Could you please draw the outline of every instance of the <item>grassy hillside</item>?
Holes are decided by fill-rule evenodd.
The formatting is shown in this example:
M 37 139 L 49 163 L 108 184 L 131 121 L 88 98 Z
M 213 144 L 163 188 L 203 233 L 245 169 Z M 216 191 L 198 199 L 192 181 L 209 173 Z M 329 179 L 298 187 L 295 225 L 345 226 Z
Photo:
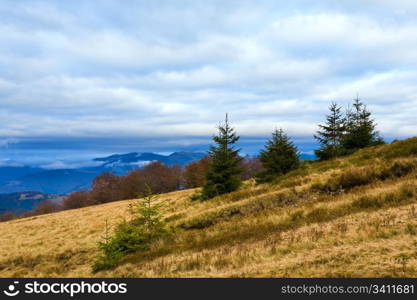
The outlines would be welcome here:
M 191 202 L 188 197 L 196 191 L 188 190 L 161 195 L 158 200 L 165 204 L 164 208 L 168 223 L 178 229 L 174 236 L 162 240 L 149 251 L 127 256 L 116 269 L 91 274 L 91 264 L 97 253 L 96 243 L 104 233 L 106 218 L 110 224 L 115 224 L 125 216 L 129 201 L 123 201 L 29 218 L 0 223 L 0 277 L 35 277 L 39 276 L 56 277 L 114 277 L 344 277 L 417 277 L 417 137 L 391 144 L 363 150 L 351 156 L 327 162 L 305 163 L 303 167 L 279 179 L 275 184 L 256 186 L 250 181 L 239 191 L 205 202 Z

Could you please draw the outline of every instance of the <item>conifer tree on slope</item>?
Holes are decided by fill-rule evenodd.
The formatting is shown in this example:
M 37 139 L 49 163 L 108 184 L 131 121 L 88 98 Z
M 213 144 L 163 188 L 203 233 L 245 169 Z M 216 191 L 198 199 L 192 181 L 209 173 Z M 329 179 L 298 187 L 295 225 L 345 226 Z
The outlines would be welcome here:
M 299 166 L 299 154 L 296 147 L 284 132 L 282 129 L 274 131 L 270 140 L 268 140 L 264 150 L 261 150 L 259 158 L 261 160 L 264 170 L 263 172 L 259 173 L 256 177 L 258 183 L 267 182 L 271 181 L 278 176 L 285 174 Z
M 376 124 L 372 118 L 371 120 L 371 112 L 367 110 L 366 105 L 363 104 L 358 97 L 354 101 L 353 105 L 353 109 L 348 110 L 347 114 L 346 129 L 346 133 L 343 139 L 342 145 L 346 152 L 347 153 L 351 153 L 356 150 L 370 146 L 376 145 L 384 143 L 383 139 L 379 135 L 379 133 L 375 130 Z
M 325 160 L 337 157 L 342 153 L 341 146 L 344 134 L 345 128 L 345 118 L 341 112 L 342 108 L 333 102 L 329 107 L 330 114 L 326 116 L 326 123 L 323 125 L 318 125 L 320 129 L 317 131 L 317 135 L 314 135 L 314 137 L 321 145 L 319 149 L 315 150 L 315 153 L 319 160 Z
M 218 135 L 214 136 L 213 139 L 216 145 L 210 147 L 209 154 L 211 161 L 209 167 L 209 169 L 206 174 L 205 184 L 202 190 L 202 198 L 207 199 L 236 190 L 241 186 L 241 180 L 240 176 L 242 172 L 240 165 L 241 159 L 238 154 L 240 150 L 235 150 L 233 146 L 239 139 L 234 130 L 229 124 L 228 117 L 226 113 L 225 124 L 218 126 Z

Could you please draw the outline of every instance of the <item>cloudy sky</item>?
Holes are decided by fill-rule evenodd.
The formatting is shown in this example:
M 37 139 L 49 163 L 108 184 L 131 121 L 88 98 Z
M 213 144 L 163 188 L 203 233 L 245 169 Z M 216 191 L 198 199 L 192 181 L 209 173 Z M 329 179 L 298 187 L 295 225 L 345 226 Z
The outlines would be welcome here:
M 19 149 L 27 152 L 60 150 L 66 154 L 82 149 L 84 153 L 115 152 L 153 150 L 157 151 L 194 150 L 204 148 L 225 112 L 229 112 L 233 124 L 241 136 L 243 150 L 249 152 L 262 146 L 264 140 L 275 127 L 282 127 L 306 152 L 318 122 L 322 121 L 331 100 L 347 106 L 358 93 L 373 113 L 381 133 L 388 139 L 417 135 L 417 0 L 267 1 L 47 1 L 1 0 L 0 5 L 0 151 L 4 157 Z

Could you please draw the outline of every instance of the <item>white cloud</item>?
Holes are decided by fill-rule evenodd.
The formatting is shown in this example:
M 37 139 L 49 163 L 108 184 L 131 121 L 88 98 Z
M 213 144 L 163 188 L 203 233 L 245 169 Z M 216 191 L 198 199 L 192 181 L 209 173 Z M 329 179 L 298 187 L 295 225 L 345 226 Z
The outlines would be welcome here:
M 68 161 L 62 161 L 58 160 L 50 163 L 45 164 L 41 164 L 39 167 L 44 169 L 48 169 L 52 170 L 57 169 L 76 169 L 84 167 L 91 167 L 98 166 L 102 164 L 101 162 L 89 161 L 72 162 Z
M 383 135 L 416 135 L 415 118 L 417 98 L 415 83 L 417 76 L 417 6 L 414 1 L 377 1 L 364 1 L 322 1 L 320 5 L 305 1 L 286 3 L 258 2 L 198 3 L 187 1 L 173 4 L 123 5 L 110 1 L 99 3 L 75 3 L 38 2 L 33 6 L 26 2 L 1 2 L 0 7 L 0 61 L 0 115 L 2 122 L 0 136 L 26 137 L 31 136 L 162 136 L 173 135 L 210 136 L 227 111 L 240 134 L 246 135 L 266 135 L 275 127 L 282 127 L 297 136 L 311 136 L 318 122 L 322 121 L 330 100 L 347 104 L 358 92 L 374 113 Z

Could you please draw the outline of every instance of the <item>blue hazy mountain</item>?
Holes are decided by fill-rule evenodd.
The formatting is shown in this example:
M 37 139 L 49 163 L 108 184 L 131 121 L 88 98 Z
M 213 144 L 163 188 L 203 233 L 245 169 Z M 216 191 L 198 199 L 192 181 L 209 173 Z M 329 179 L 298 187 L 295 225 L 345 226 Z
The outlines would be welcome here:
M 36 167 L 33 167 L 21 165 L 12 165 L 8 166 L 1 166 L 0 169 L 0 182 L 4 182 L 14 180 L 21 177 L 29 175 L 38 173 L 44 171 L 44 169 Z
M 43 193 L 35 192 L 23 192 L 25 193 L 20 193 L 0 194 L 0 215 L 6 212 L 12 212 L 15 214 L 20 214 L 30 210 L 35 206 L 44 200 L 48 200 L 52 202 L 56 202 L 61 201 L 62 197 L 55 195 L 48 195 Z
M 18 192 L 35 191 L 50 194 L 66 194 L 76 190 L 85 189 L 89 188 L 93 179 L 104 171 L 98 168 L 90 170 L 86 169 L 67 169 L 45 170 L 37 173 L 31 174 L 17 178 L 17 179 L 4 182 L 0 185 L 0 193 L 11 193 Z
M 206 154 L 194 152 L 175 152 L 169 155 L 164 155 L 152 153 L 139 153 L 117 154 L 106 157 L 96 158 L 92 160 L 99 165 L 92 167 L 86 167 L 75 169 L 59 169 L 47 170 L 39 168 L 25 167 L 20 166 L 16 167 L 9 166 L 0 168 L 0 193 L 10 193 L 31 191 L 35 191 L 47 194 L 67 194 L 73 191 L 84 189 L 89 189 L 94 178 L 104 172 L 112 172 L 118 175 L 123 175 L 132 170 L 140 168 L 153 161 L 159 161 L 165 164 L 170 165 L 178 164 L 185 165 L 191 162 L 202 158 Z

